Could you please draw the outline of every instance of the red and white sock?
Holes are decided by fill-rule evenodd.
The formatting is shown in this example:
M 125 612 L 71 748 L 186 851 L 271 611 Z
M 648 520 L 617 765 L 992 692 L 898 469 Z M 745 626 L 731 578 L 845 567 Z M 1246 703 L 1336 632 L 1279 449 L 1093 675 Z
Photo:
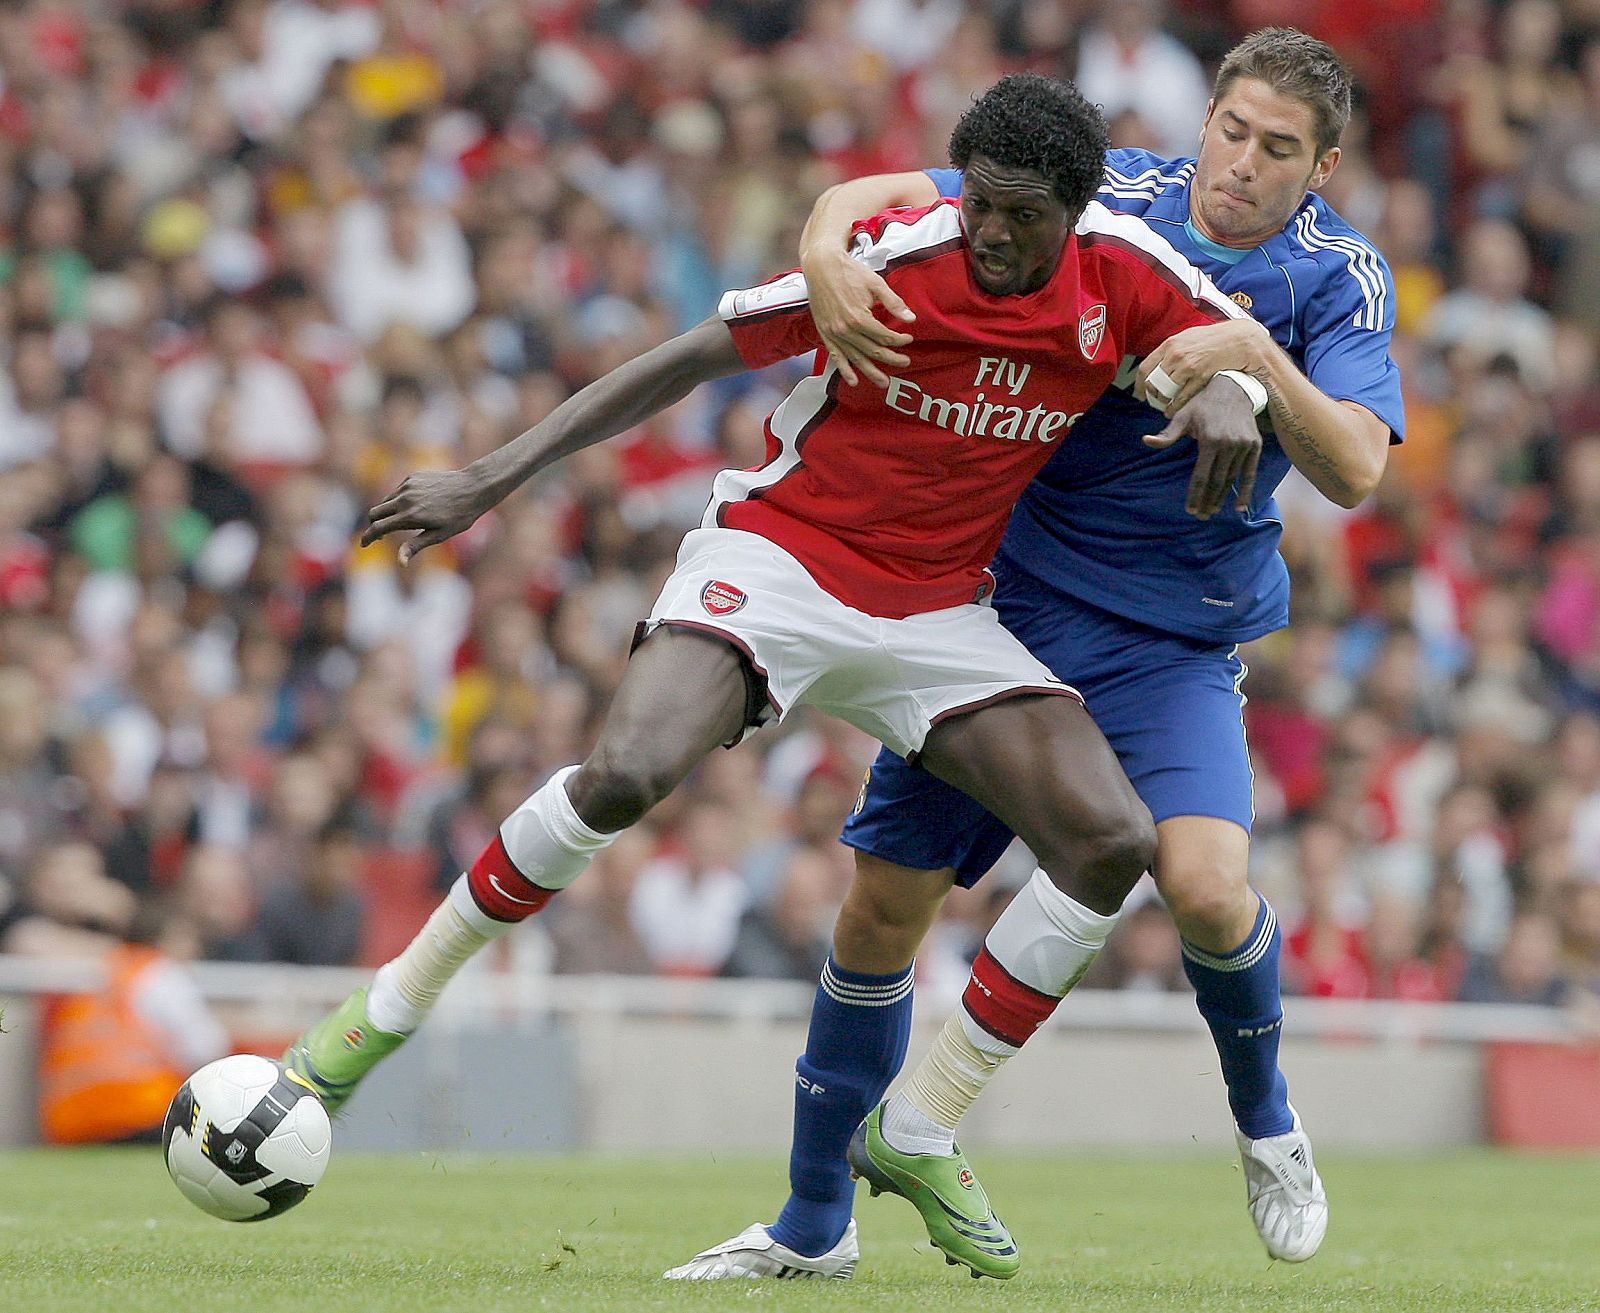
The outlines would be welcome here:
M 1025 1044 L 1088 970 L 1118 918 L 1098 914 L 1060 891 L 1043 872 L 1038 870 L 992 927 L 974 964 L 961 1004 L 903 1090 L 891 1100 L 883 1116 L 884 1137 L 901 1152 L 951 1153 L 957 1124 L 1001 1066 Z
M 446 983 L 477 950 L 543 908 L 552 896 L 578 878 L 595 852 L 609 845 L 616 836 L 593 831 L 576 815 L 564 783 L 579 767 L 573 766 L 557 772 L 501 825 L 496 836 L 467 871 L 455 881 L 445 899 L 401 955 L 380 969 L 367 996 L 368 1019 L 380 1030 L 410 1034 L 434 1004 Z
M 580 819 L 565 788 L 566 780 L 580 768 L 573 766 L 557 772 L 502 823 L 496 837 L 452 888 L 451 896 L 465 919 L 481 921 L 481 931 L 492 938 L 542 909 L 553 895 L 576 880 L 596 852 L 610 844 L 616 836 L 593 830 Z

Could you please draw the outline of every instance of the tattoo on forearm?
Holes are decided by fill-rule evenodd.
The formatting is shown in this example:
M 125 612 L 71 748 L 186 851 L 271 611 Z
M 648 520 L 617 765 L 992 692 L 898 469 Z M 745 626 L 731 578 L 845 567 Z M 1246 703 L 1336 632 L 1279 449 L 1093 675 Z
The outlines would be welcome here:
M 1263 377 L 1269 393 L 1269 412 L 1280 440 L 1287 438 L 1292 442 L 1297 463 L 1307 475 L 1316 474 L 1318 482 L 1328 490 L 1349 496 L 1353 491 L 1331 456 L 1322 449 L 1306 423 L 1278 388 Z

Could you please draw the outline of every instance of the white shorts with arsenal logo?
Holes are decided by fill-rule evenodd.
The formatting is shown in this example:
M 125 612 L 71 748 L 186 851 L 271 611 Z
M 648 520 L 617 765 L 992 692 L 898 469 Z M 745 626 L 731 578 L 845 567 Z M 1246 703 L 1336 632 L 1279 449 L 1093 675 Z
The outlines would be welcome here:
M 764 537 L 739 530 L 708 528 L 690 531 L 680 548 L 676 567 L 651 610 L 647 628 L 669 625 L 720 635 L 744 652 L 768 686 L 768 708 L 746 732 L 781 719 L 791 708 L 804 703 L 854 724 L 902 756 L 915 757 L 933 725 L 952 715 L 1023 693 L 1078 696 L 1000 625 L 991 608 L 971 603 L 896 620 L 876 617 L 850 607 L 823 590 L 796 559 Z

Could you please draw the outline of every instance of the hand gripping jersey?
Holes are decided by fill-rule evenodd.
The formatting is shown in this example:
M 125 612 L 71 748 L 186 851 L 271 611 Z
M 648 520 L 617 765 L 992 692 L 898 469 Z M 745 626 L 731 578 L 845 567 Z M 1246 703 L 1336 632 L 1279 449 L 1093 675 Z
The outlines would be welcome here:
M 1288 623 L 1288 573 L 1277 549 L 1281 528 L 1272 494 L 1291 466 L 1277 440 L 1268 435 L 1249 512 L 1240 515 L 1230 503 L 1205 523 L 1184 513 L 1186 487 L 1194 465 L 1194 445 L 1183 441 L 1165 452 L 1151 452 L 1140 440 L 1165 425 L 1160 414 L 1120 388 L 1109 391 L 1073 428 L 1073 441 L 1063 445 L 1020 501 L 1001 550 L 1004 562 L 1096 607 L 1170 633 L 1227 643 L 1248 641 Z M 1320 390 L 1334 399 L 1355 401 L 1374 413 L 1400 441 L 1404 423 L 1398 371 L 1388 352 L 1394 317 L 1394 290 L 1387 266 L 1370 243 L 1312 193 L 1281 232 L 1250 251 L 1231 250 L 1211 243 L 1189 222 L 1189 191 L 1195 160 L 1167 160 L 1140 150 L 1111 150 L 1098 199 L 1113 210 L 1135 214 L 1258 319 Z M 929 171 L 943 193 L 959 192 L 959 172 Z
M 981 600 L 993 584 L 987 570 L 1018 494 L 1055 452 L 1083 441 L 1077 425 L 1117 376 L 1124 355 L 1143 355 L 1176 331 L 1244 313 L 1143 223 L 1092 202 L 1085 210 L 1049 283 L 1029 295 L 991 296 L 973 280 L 957 205 L 945 200 L 927 209 L 889 212 L 858 226 L 852 253 L 882 275 L 918 316 L 909 363 L 882 392 L 869 383 L 847 388 L 819 352 L 815 374 L 799 383 L 766 422 L 768 460 L 757 469 L 719 474 L 703 525 L 745 530 L 768 538 L 800 561 L 824 589 L 858 611 L 893 619 Z M 803 275 L 796 271 L 756 288 L 728 293 L 718 307 L 745 362 L 753 369 L 819 347 Z

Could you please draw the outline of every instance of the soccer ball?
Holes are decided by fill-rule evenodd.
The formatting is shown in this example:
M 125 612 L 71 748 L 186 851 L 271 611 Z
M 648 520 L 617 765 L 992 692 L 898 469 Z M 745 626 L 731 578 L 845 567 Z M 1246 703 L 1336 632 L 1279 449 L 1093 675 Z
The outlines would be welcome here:
M 273 1217 L 300 1203 L 324 1175 L 331 1147 L 331 1125 L 326 1111 L 313 1089 L 280 1063 L 255 1055 L 236 1055 L 217 1060 L 195 1072 L 181 1088 L 169 1108 L 163 1128 L 163 1150 L 168 1171 L 181 1192 L 200 1209 L 220 1219 L 244 1222 Z

